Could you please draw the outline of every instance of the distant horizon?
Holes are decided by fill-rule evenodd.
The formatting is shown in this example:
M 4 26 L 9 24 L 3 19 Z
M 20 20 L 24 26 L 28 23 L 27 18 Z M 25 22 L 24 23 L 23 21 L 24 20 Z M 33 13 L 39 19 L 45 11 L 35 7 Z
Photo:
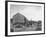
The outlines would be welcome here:
M 31 21 L 36 21 L 36 20 L 29 19 L 31 20 L 28 21 L 33 20 Z M 37 20 L 37 21 L 41 21 L 42 20 Z M 13 18 L 14 17 L 10 18 L 13 19 Z M 24 14 L 23 16 L 25 17 Z M 28 20 L 27 17 L 26 19 Z M 18 14 L 17 12 L 16 14 Z M 19 12 L 19 14 L 20 14 L 20 13 Z M 22 14 L 21 13 L 21 15 L 22 15 Z M 14 16 L 15 16 L 15 15 L 14 14 Z

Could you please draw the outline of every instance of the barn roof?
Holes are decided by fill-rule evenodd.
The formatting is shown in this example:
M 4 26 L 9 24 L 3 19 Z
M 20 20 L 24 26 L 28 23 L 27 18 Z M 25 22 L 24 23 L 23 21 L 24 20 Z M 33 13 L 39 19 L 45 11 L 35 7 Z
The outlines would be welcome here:
M 20 23 L 24 23 L 25 22 L 24 18 L 25 20 L 25 16 L 19 13 L 17 13 L 17 14 L 13 16 L 13 23 L 20 22 Z

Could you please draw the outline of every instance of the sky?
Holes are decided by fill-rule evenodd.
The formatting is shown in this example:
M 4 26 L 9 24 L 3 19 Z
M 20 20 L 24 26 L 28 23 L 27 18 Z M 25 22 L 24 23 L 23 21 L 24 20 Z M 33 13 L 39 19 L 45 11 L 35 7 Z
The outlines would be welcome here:
M 23 15 L 29 20 L 35 20 L 35 21 L 43 19 L 42 18 L 42 7 L 41 6 L 37 6 L 27 5 L 17 5 L 11 4 L 10 7 L 10 18 L 14 18 L 12 17 L 17 13 L 19 13 Z

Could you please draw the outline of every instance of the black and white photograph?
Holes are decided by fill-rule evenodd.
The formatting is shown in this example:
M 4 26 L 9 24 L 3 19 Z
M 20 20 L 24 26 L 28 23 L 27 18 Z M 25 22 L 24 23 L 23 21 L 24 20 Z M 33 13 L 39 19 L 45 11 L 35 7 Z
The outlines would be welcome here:
M 8 35 L 14 35 L 27 34 L 31 34 L 44 33 L 44 4 L 31 3 L 27 3 L 17 2 L 8 2 L 8 7 L 7 5 L 8 11 L 8 26 L 7 24 L 8 28 Z

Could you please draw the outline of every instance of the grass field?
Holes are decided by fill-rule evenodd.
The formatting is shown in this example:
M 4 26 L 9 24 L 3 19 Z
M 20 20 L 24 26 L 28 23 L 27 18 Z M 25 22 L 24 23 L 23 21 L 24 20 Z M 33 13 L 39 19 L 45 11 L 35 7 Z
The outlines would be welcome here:
M 17 32 L 28 31 L 37 31 L 41 30 L 41 27 L 38 28 L 37 26 L 33 26 L 31 27 L 32 26 L 29 27 L 17 28 L 14 27 L 13 30 L 13 32 Z

